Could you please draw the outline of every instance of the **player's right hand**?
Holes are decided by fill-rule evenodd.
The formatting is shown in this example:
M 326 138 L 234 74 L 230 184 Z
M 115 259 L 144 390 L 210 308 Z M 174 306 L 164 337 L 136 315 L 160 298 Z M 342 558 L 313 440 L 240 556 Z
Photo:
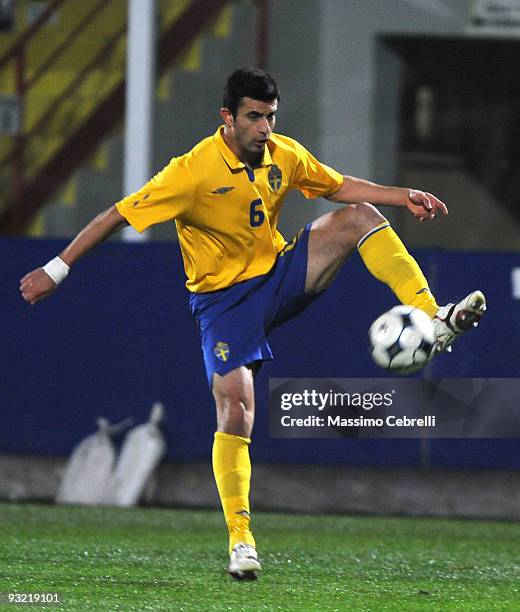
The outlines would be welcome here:
M 24 276 L 20 282 L 20 291 L 24 300 L 33 305 L 46 297 L 55 291 L 57 286 L 47 273 L 41 268 L 37 268 Z

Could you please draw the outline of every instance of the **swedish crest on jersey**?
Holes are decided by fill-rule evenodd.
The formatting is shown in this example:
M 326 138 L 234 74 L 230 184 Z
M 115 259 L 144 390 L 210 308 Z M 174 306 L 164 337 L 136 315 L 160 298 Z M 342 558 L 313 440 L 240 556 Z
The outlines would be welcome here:
M 270 188 L 275 192 L 278 192 L 281 186 L 282 182 L 282 171 L 277 165 L 273 164 L 270 169 L 268 175 L 268 180 Z
M 225 362 L 229 359 L 230 349 L 229 344 L 223 341 L 219 341 L 214 345 L 213 351 L 216 357 L 221 361 Z

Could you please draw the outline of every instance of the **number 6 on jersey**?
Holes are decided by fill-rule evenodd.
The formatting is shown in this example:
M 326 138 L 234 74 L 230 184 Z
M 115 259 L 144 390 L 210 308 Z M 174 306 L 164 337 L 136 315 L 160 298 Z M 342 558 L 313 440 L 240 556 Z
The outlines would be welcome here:
M 252 227 L 256 227 L 261 226 L 265 218 L 265 215 L 263 211 L 259 209 L 262 205 L 262 201 L 260 198 L 252 201 L 250 205 L 250 224 Z

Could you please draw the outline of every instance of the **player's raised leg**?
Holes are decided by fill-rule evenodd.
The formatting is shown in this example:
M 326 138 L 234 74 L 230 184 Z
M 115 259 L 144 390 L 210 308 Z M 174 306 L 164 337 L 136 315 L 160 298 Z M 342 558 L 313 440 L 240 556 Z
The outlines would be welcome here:
M 229 535 L 229 544 L 230 562 L 228 571 L 236 579 L 256 579 L 256 574 L 261 568 L 255 548 L 255 541 L 250 528 L 250 509 L 249 498 L 251 474 L 251 466 L 249 452 L 250 437 L 254 421 L 254 387 L 252 371 L 243 365 L 223 376 L 214 373 L 212 388 L 217 410 L 217 431 L 215 435 L 212 460 L 215 478 L 224 513 Z
M 306 285 L 306 292 L 313 293 L 321 291 L 329 286 L 350 253 L 357 249 L 367 268 L 375 278 L 387 284 L 401 302 L 423 310 L 436 321 L 437 351 L 445 350 L 459 334 L 477 324 L 485 309 L 485 298 L 481 292 L 473 292 L 458 304 L 439 307 L 419 266 L 385 218 L 369 203 L 350 205 L 316 219 L 311 226 Z
M 313 222 L 310 231 L 306 292 L 311 293 L 321 291 L 330 285 L 347 257 L 357 248 L 368 270 L 379 280 L 387 284 L 402 303 L 414 306 L 423 310 L 432 318 L 439 308 L 430 290 L 427 282 L 415 259 L 410 255 L 402 242 L 386 220 L 375 207 L 367 203 L 347 205 L 342 209 L 324 215 Z

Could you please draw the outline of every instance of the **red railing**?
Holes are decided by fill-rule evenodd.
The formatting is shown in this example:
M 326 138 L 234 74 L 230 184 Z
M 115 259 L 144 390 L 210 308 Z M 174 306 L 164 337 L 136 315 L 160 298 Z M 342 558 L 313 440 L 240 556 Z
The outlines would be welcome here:
M 124 107 L 126 82 L 124 77 L 119 81 L 77 128 L 73 129 L 56 152 L 28 179 L 24 172 L 24 152 L 28 141 L 37 137 L 56 110 L 71 94 L 89 72 L 99 66 L 125 34 L 125 26 L 114 33 L 87 65 L 75 77 L 68 86 L 26 134 L 19 134 L 12 149 L 0 162 L 0 168 L 11 163 L 13 188 L 11 197 L 0 214 L 0 232 L 19 235 L 30 223 L 35 215 L 53 193 L 69 178 L 72 173 L 94 153 L 99 143 L 114 128 L 124 115 Z M 163 31 L 158 42 L 157 69 L 160 76 L 218 16 L 222 10 L 231 0 L 193 0 L 174 22 Z M 23 98 L 29 86 L 33 86 L 68 48 L 72 41 L 86 24 L 90 23 L 107 3 L 103 0 L 95 4 L 91 10 L 30 78 L 26 79 L 23 61 L 26 45 L 46 22 L 55 10 L 68 0 L 54 0 L 8 52 L 0 60 L 0 70 L 7 62 L 16 57 L 16 92 Z M 263 66 L 267 60 L 267 0 L 256 0 L 257 12 L 257 63 Z
M 15 62 L 15 78 L 14 89 L 21 109 L 24 105 L 25 92 L 32 85 L 25 80 L 25 51 L 28 43 L 46 23 L 52 15 L 66 0 L 52 0 L 33 23 L 0 59 L 0 71 L 11 61 Z M 14 139 L 13 147 L 7 156 L 0 160 L 0 169 L 12 162 L 12 193 L 15 199 L 22 196 L 24 181 L 24 152 L 26 136 L 21 129 Z
M 29 46 L 45 25 L 51 21 L 53 16 L 71 0 L 52 0 L 30 26 L 22 33 L 11 47 L 0 59 L 0 71 L 9 68 L 10 63 L 14 68 L 14 91 L 21 114 L 26 107 L 27 98 L 31 91 L 68 52 L 78 37 L 100 14 L 107 6 L 106 0 L 99 0 L 93 4 L 45 59 L 29 73 L 26 61 Z M 44 133 L 46 126 L 71 96 L 81 87 L 86 76 L 98 68 L 124 36 L 126 31 L 126 24 L 124 24 L 114 33 L 95 56 L 85 65 L 65 88 L 48 106 L 29 129 L 24 129 L 20 121 L 19 132 L 14 136 L 12 145 L 0 159 L 0 172 L 10 169 L 11 184 L 10 195 L 4 210 L 14 206 L 26 196 L 28 183 L 32 180 L 28 175 L 29 167 L 27 156 L 31 144 Z
M 66 0 L 52 0 L 28 29 L 24 31 L 13 45 L 0 59 L 0 70 L 13 58 L 18 57 L 20 53 L 23 53 L 29 40 L 36 34 L 52 15 Z
M 268 0 L 255 0 L 256 10 L 256 65 L 260 68 L 265 69 L 268 62 L 268 25 L 269 19 L 268 4 Z
M 10 164 L 12 168 L 13 185 L 12 192 L 14 199 L 18 199 L 24 190 L 25 181 L 24 152 L 26 143 L 38 135 L 61 107 L 83 83 L 86 76 L 101 65 L 113 50 L 116 45 L 122 40 L 126 32 L 126 22 L 107 41 L 93 58 L 78 73 L 65 89 L 53 102 L 29 130 L 25 132 L 21 131 L 16 137 L 14 145 L 9 152 L 0 159 L 0 171 Z M 30 77 L 26 78 L 25 64 L 24 60 L 26 43 L 31 39 L 26 32 L 0 62 L 0 71 L 11 58 L 16 58 L 16 81 L 15 92 L 18 97 L 20 106 L 24 107 L 25 93 L 40 80 L 70 46 L 80 32 L 90 24 L 106 5 L 106 0 L 100 0 L 93 7 L 91 11 L 85 15 L 49 56 L 34 72 Z M 53 12 L 46 10 L 31 29 L 31 36 L 36 34 Z M 54 10 L 68 0 L 56 0 L 53 5 Z

